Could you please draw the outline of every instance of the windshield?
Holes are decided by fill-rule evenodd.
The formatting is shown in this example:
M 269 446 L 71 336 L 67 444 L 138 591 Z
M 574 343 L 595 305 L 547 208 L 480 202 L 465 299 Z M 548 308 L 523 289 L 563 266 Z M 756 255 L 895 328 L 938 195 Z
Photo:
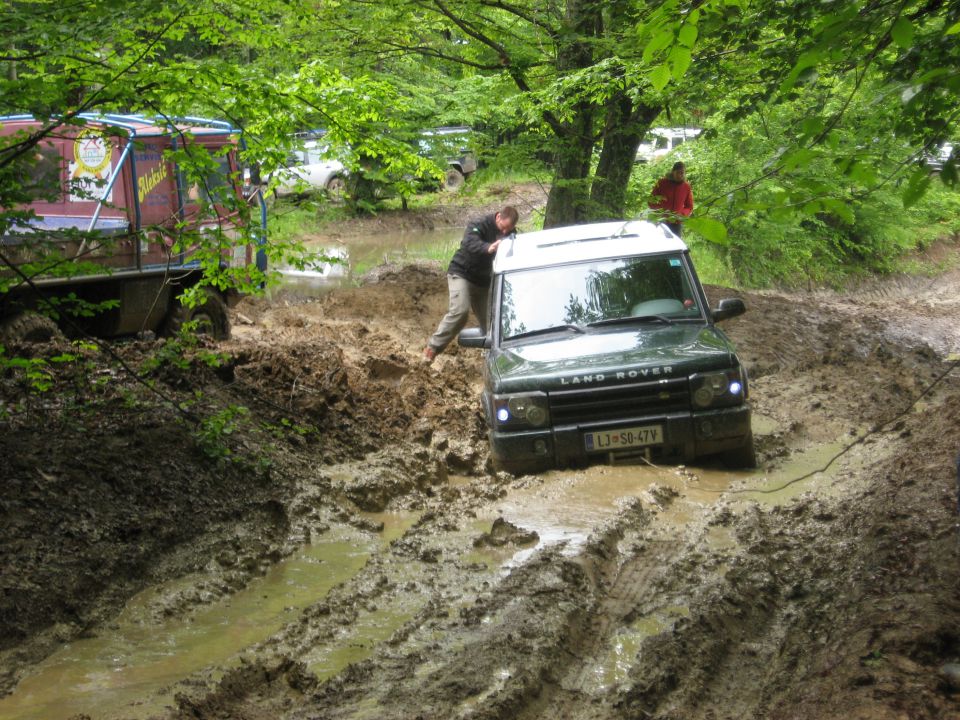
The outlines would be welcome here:
M 671 320 L 702 317 L 698 297 L 685 264 L 678 254 L 609 259 L 508 273 L 504 275 L 501 305 L 500 328 L 502 339 L 534 333 L 538 334 L 556 327 L 558 332 L 570 332 L 570 326 L 582 328 L 594 323 L 632 318 Z

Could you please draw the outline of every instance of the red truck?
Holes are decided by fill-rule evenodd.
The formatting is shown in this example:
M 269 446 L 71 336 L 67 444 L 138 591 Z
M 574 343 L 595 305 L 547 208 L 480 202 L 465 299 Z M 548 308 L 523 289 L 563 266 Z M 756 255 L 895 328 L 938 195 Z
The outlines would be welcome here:
M 25 337 L 51 324 L 50 316 L 69 334 L 119 335 L 150 331 L 168 334 L 192 319 L 215 338 L 230 334 L 226 307 L 238 296 L 235 291 L 217 289 L 217 283 L 203 285 L 203 304 L 180 303 L 181 292 L 199 282 L 212 267 L 223 275 L 251 278 L 266 270 L 266 209 L 261 197 L 243 198 L 242 171 L 236 155 L 242 141 L 239 130 L 227 123 L 197 118 L 171 119 L 121 115 L 82 114 L 65 123 L 25 116 L 0 117 L 0 158 L 19 163 L 22 192 L 14 208 L 0 208 L 0 337 Z M 209 248 L 205 255 L 197 250 L 202 244 Z

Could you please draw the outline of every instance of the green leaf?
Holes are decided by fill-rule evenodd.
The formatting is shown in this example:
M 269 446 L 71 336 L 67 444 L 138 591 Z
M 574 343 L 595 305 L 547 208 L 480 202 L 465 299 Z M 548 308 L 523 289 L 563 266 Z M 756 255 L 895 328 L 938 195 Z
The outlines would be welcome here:
M 676 46 L 671 50 L 670 57 L 670 62 L 672 66 L 672 76 L 675 81 L 681 81 L 692 61 L 692 57 L 691 52 L 687 49 Z
M 847 201 L 834 198 L 829 198 L 822 201 L 823 209 L 840 218 L 851 225 L 855 222 L 855 214 Z
M 947 36 L 956 34 L 960 33 L 960 21 L 951 26 L 945 31 L 944 35 Z
M 680 28 L 677 35 L 678 42 L 685 47 L 691 49 L 695 46 L 698 34 L 698 30 L 696 26 L 690 23 L 684 23 Z
M 817 117 L 805 118 L 801 125 L 803 134 L 807 138 L 812 138 L 818 136 L 823 131 L 825 124 L 822 117 L 816 116 Z
M 657 65 L 650 74 L 650 81 L 655 90 L 662 91 L 669 83 L 671 76 L 670 70 L 667 65 Z
M 912 47 L 914 35 L 914 29 L 912 23 L 907 19 L 903 17 L 899 17 L 894 23 L 891 29 L 891 36 L 896 44 L 904 49 L 908 49 Z
M 685 222 L 685 226 L 705 239 L 712 243 L 719 245 L 728 245 L 728 235 L 726 226 L 722 223 L 712 218 L 702 217 L 690 217 Z
M 807 166 L 817 155 L 814 151 L 804 148 L 797 148 L 785 154 L 781 160 L 786 170 L 793 170 Z
M 782 96 L 788 94 L 796 84 L 799 78 L 807 73 L 818 65 L 822 60 L 826 59 L 826 52 L 819 50 L 814 50 L 802 54 L 786 78 L 781 84 L 779 88 L 779 92 Z
M 844 175 L 850 180 L 863 186 L 868 186 L 874 184 L 878 178 L 875 169 L 871 166 L 862 162 L 855 158 L 851 157 L 837 159 L 835 163 Z
M 925 193 L 930 185 L 931 179 L 928 171 L 924 168 L 920 168 L 911 176 L 902 195 L 902 201 L 905 209 L 914 205 Z
M 670 46 L 674 40 L 674 33 L 668 28 L 661 31 L 655 35 L 645 47 L 643 53 L 643 59 L 645 63 L 649 63 L 658 52 Z

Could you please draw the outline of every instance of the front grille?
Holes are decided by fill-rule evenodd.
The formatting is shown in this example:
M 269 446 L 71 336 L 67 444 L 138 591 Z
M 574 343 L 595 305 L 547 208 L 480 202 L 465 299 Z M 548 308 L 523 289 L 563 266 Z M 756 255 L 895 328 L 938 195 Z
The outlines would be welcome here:
M 689 386 L 686 378 L 681 378 L 634 384 L 555 391 L 548 393 L 551 417 L 554 425 L 577 424 L 606 421 L 690 410 Z

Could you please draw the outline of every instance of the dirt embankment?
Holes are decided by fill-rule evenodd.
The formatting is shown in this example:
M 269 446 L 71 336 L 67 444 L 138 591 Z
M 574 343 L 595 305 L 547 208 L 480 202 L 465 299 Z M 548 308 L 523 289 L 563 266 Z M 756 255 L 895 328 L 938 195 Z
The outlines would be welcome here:
M 165 688 L 142 689 L 144 703 L 161 697 L 162 712 L 132 703 L 115 717 L 268 718 L 642 718 L 677 719 L 960 718 L 960 571 L 956 458 L 960 445 L 960 329 L 960 273 L 896 279 L 849 294 L 743 293 L 708 287 L 711 302 L 735 293 L 745 298 L 749 313 L 725 324 L 750 371 L 761 472 L 732 478 L 709 464 L 686 468 L 599 468 L 518 478 L 490 473 L 478 402 L 480 356 L 455 346 L 430 367 L 419 364 L 420 349 L 447 304 L 442 268 L 429 265 L 380 270 L 373 282 L 316 297 L 245 301 L 230 343 L 172 352 L 159 343 L 123 343 L 115 351 L 172 404 L 132 377 L 112 357 L 87 349 L 51 374 L 59 393 L 28 393 L 24 374 L 9 369 L 3 377 L 3 480 L 0 501 L 0 688 L 16 696 L 17 683 L 42 669 L 37 663 L 68 641 L 107 634 L 122 602 L 143 588 L 174 578 L 190 578 L 152 599 L 146 627 L 218 607 L 292 554 L 347 527 L 365 537 L 384 537 L 383 510 L 409 517 L 408 523 L 383 540 L 355 572 L 316 597 L 264 639 Z M 324 666 L 321 659 L 345 653 L 350 661 Z M 803 474 L 826 466 L 828 471 L 790 485 Z M 51 358 L 66 348 L 46 347 L 39 352 Z M 595 520 L 600 493 L 611 497 Z M 550 531 L 577 527 L 557 540 Z

